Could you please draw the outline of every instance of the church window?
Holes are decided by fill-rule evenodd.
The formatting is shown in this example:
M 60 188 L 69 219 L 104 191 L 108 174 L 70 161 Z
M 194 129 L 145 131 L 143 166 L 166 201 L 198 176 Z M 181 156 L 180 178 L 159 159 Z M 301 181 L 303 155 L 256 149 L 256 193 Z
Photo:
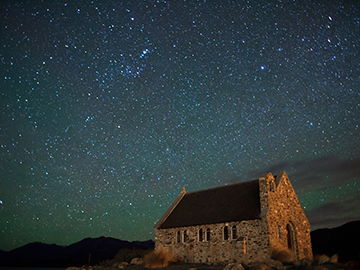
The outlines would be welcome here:
M 186 243 L 187 241 L 188 236 L 187 235 L 187 230 L 184 230 L 183 235 L 183 242 Z
M 246 239 L 244 236 L 243 241 L 243 254 L 246 254 Z
M 210 241 L 210 235 L 211 231 L 210 233 L 210 228 L 207 228 L 206 233 L 206 241 Z
M 236 240 L 237 238 L 237 229 L 235 224 L 232 228 L 232 239 Z
M 202 242 L 203 240 L 203 229 L 200 229 L 199 232 L 199 242 Z
M 227 225 L 226 227 L 225 225 L 223 234 L 224 236 L 224 240 L 228 240 L 229 238 L 229 230 Z
M 292 231 L 290 226 L 289 223 L 286 227 L 287 231 L 287 241 L 288 247 L 291 251 L 292 249 Z
M 280 232 L 280 227 L 281 226 L 277 225 L 277 235 L 279 239 L 281 237 Z
M 177 243 L 180 243 L 181 241 L 181 235 L 180 231 L 177 231 Z

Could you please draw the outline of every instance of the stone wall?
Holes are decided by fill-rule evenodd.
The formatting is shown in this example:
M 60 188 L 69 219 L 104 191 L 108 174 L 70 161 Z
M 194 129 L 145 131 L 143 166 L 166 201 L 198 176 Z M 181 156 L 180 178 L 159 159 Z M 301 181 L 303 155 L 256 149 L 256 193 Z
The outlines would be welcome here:
M 173 228 L 169 229 L 155 229 L 155 248 L 158 249 L 162 247 L 171 250 L 175 256 L 186 262 L 206 263 L 229 262 L 245 262 L 263 260 L 270 258 L 270 247 L 267 222 L 266 218 L 247 221 L 223 223 L 197 226 Z M 228 239 L 224 240 L 224 227 L 228 226 Z M 200 241 L 199 236 L 200 228 L 203 232 L 203 241 Z M 207 239 L 206 232 L 209 227 L 210 231 L 210 239 Z M 186 229 L 187 239 L 184 243 L 183 236 Z M 180 232 L 180 242 L 178 242 L 178 232 Z M 233 232 L 233 226 L 236 226 L 235 235 Z
M 155 226 L 155 249 L 166 248 L 173 252 L 174 255 L 185 262 L 207 263 L 228 262 L 240 262 L 263 261 L 271 257 L 271 250 L 280 249 L 285 249 L 290 246 L 296 260 L 300 260 L 304 258 L 308 258 L 312 259 L 312 252 L 310 234 L 310 225 L 308 221 L 292 186 L 285 172 L 282 172 L 277 175 L 276 179 L 271 173 L 260 176 L 259 183 L 261 218 L 247 221 L 212 224 L 164 229 L 158 229 Z M 224 227 L 228 226 L 228 239 L 224 239 Z M 207 238 L 207 229 L 210 230 L 210 239 Z M 202 228 L 202 240 L 199 236 Z M 184 233 L 186 230 L 186 239 L 184 242 Z M 233 225 L 236 228 L 233 235 Z
M 266 177 L 266 182 L 268 190 L 268 204 L 269 208 L 267 214 L 270 236 L 270 244 L 272 249 L 286 249 L 290 245 L 294 255 L 294 259 L 299 260 L 313 257 L 312 253 L 310 233 L 310 225 L 291 184 L 285 172 L 278 174 L 276 180 L 272 174 L 268 174 Z

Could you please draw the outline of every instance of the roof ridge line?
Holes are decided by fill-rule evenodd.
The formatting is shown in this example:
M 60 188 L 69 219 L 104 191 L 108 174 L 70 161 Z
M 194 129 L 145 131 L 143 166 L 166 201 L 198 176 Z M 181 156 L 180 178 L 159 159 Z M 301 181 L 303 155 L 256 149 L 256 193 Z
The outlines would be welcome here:
M 186 192 L 187 195 L 195 193 L 207 191 L 217 189 L 221 189 L 223 188 L 230 187 L 246 183 L 253 182 L 253 181 L 257 181 L 260 179 L 253 179 L 253 180 L 241 182 L 228 185 L 226 185 L 215 187 L 210 188 L 206 189 L 196 190 L 197 191 Z

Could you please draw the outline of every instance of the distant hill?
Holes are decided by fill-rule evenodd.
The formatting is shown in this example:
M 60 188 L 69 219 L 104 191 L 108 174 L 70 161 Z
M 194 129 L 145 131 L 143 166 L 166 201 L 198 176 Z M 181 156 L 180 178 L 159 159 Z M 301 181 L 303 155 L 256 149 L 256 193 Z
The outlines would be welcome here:
M 319 254 L 325 254 L 329 256 L 336 254 L 338 254 L 339 258 L 339 262 L 344 262 L 352 260 L 360 261 L 360 220 L 358 221 L 349 222 L 339 227 L 334 228 L 330 229 L 319 229 L 311 232 L 311 237 L 312 247 L 314 255 Z
M 89 258 L 89 254 L 91 254 L 90 263 L 94 264 L 107 259 L 112 259 L 120 249 L 128 248 L 129 249 L 145 249 L 154 248 L 154 241 L 150 240 L 146 241 L 138 241 L 130 242 L 108 237 L 101 237 L 97 238 L 86 238 L 78 242 L 68 246 L 61 246 L 54 244 L 48 244 L 37 242 L 27 244 L 8 252 L 0 250 L 0 266 L 25 267 L 57 267 L 78 266 L 87 265 Z
M 101 237 L 97 238 L 86 238 L 76 243 L 66 246 L 61 246 L 54 244 L 48 244 L 37 242 L 31 243 L 7 252 L 0 250 L 0 266 L 23 267 L 53 267 L 62 268 L 70 266 L 78 266 L 87 265 L 89 258 L 89 254 L 91 254 L 90 262 L 92 265 L 108 259 L 112 259 L 120 249 L 128 248 L 129 249 L 147 249 L 154 248 L 154 241 L 150 240 L 146 241 L 136 241 L 130 242 L 108 237 Z M 330 256 L 337 254 L 339 255 L 339 262 L 344 262 L 352 260 L 360 261 L 360 220 L 347 223 L 339 227 L 328 229 L 319 229 L 311 232 L 311 238 L 313 251 L 314 255 L 319 254 L 326 254 Z

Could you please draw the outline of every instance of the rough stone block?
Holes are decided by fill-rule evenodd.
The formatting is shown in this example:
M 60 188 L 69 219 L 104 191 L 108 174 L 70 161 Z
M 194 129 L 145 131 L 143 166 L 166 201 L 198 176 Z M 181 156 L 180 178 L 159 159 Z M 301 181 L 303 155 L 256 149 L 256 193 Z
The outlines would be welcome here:
M 277 260 L 270 259 L 266 261 L 265 264 L 270 267 L 273 268 L 280 269 L 284 269 L 283 263 L 282 262 Z
M 231 269 L 234 270 L 245 270 L 245 268 L 241 265 L 243 264 L 237 264 Z
M 130 265 L 142 265 L 143 263 L 143 262 L 142 258 L 133 258 L 130 263 Z
M 331 256 L 330 261 L 332 263 L 338 263 L 338 254 L 333 254 L 335 255 Z
M 319 258 L 319 259 L 318 263 L 321 264 L 322 264 L 326 263 L 330 261 L 330 258 L 326 255 L 321 255 Z
M 308 258 L 304 258 L 300 260 L 295 263 L 296 266 L 311 266 L 311 265 L 313 261 L 312 259 Z
M 120 269 L 121 269 L 125 268 L 129 266 L 129 263 L 125 262 L 121 262 L 119 263 L 118 263 L 116 267 Z
M 250 268 L 250 270 L 272 270 L 272 268 L 271 268 L 265 264 L 260 264 L 262 265 L 255 266 Z

